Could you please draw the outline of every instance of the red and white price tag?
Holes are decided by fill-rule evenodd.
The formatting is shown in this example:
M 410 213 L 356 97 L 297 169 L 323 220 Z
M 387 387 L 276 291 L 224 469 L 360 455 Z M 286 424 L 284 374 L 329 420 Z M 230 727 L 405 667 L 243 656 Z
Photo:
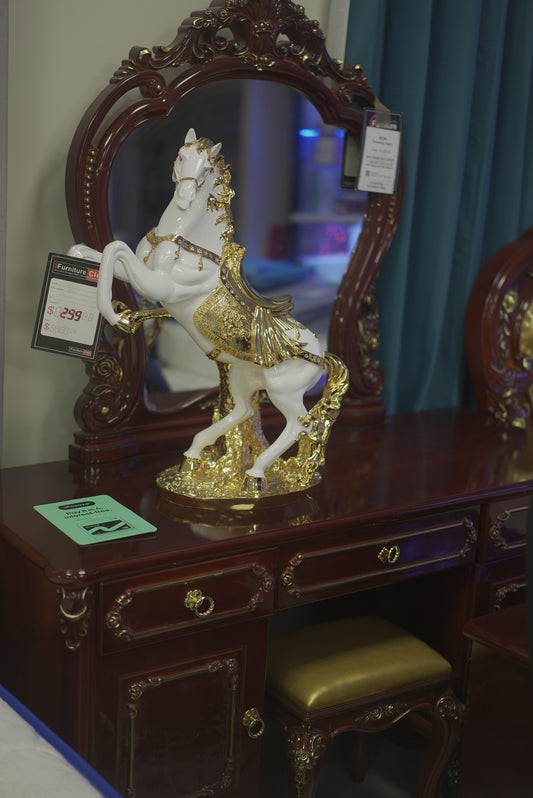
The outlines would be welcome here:
M 68 256 L 50 253 L 48 260 L 34 332 L 32 343 L 33 348 L 94 360 L 96 356 L 103 323 L 96 301 L 96 290 L 100 264 Z
M 77 283 L 69 282 L 56 278 L 51 278 L 46 303 L 46 307 L 41 326 L 41 335 L 67 339 L 82 344 L 90 344 L 94 338 L 99 318 L 95 300 L 95 292 L 94 288 Z

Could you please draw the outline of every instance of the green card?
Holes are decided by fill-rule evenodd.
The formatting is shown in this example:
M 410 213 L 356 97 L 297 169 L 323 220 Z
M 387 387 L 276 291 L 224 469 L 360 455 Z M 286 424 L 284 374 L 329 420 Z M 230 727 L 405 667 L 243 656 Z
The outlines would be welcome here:
M 142 518 L 107 495 L 96 496 L 34 506 L 34 509 L 62 531 L 79 545 L 87 545 L 100 542 L 124 538 L 156 531 L 156 527 L 148 523 Z

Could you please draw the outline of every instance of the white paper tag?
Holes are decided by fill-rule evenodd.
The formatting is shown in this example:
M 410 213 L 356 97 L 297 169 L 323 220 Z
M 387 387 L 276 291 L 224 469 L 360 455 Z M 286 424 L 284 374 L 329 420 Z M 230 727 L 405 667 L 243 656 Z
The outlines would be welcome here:
M 45 311 L 41 326 L 41 335 L 65 339 L 79 343 L 89 344 L 94 340 L 99 319 L 99 314 L 95 302 L 95 292 L 92 287 L 55 278 L 50 279 Z
M 48 261 L 32 341 L 32 348 L 94 360 L 97 355 L 103 320 L 96 305 L 96 289 L 100 264 L 55 253 L 49 253 Z
M 363 191 L 392 194 L 396 189 L 400 152 L 401 130 L 401 114 L 371 109 L 365 109 L 364 116 L 362 156 L 357 188 Z

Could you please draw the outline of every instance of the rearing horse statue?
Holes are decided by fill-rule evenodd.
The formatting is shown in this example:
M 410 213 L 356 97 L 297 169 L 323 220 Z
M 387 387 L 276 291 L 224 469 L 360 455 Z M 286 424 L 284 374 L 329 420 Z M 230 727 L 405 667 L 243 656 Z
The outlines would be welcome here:
M 302 434 L 318 437 L 317 446 L 307 446 L 305 457 L 309 460 L 307 482 L 300 463 L 296 467 L 300 488 L 316 481 L 316 468 L 323 461 L 325 443 L 347 385 L 346 369 L 339 359 L 323 350 L 316 336 L 291 316 L 292 304 L 289 296 L 268 298 L 255 291 L 244 276 L 242 265 L 244 249 L 233 241 L 234 231 L 230 203 L 234 193 L 230 187 L 230 171 L 220 154 L 221 146 L 197 135 L 190 129 L 173 165 L 174 194 L 158 223 L 140 242 L 134 252 L 122 241 L 110 242 L 101 254 L 83 245 L 77 245 L 70 250 L 71 255 L 100 260 L 97 294 L 98 309 L 109 323 L 129 332 L 134 332 L 142 321 L 157 314 L 171 316 L 183 326 L 205 354 L 225 369 L 231 402 L 229 412 L 215 418 L 210 426 L 196 434 L 185 454 L 188 469 L 192 471 L 213 454 L 207 447 L 252 417 L 257 410 L 252 398 L 262 389 L 285 418 L 285 427 L 273 443 L 264 445 L 242 475 L 254 480 L 257 490 L 266 489 L 265 472 Z M 117 314 L 112 301 L 113 277 L 129 282 L 141 296 L 160 303 L 164 311 L 124 311 Z M 308 414 L 303 396 L 317 384 L 325 370 L 329 373 L 323 397 Z

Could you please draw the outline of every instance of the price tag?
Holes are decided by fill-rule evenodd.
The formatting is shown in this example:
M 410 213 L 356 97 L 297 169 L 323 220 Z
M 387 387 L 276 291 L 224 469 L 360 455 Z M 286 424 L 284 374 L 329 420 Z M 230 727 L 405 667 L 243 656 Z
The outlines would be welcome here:
M 33 348 L 94 360 L 96 356 L 103 323 L 96 304 L 96 291 L 99 269 L 98 263 L 54 253 L 50 253 L 48 259 L 32 343 Z
M 363 148 L 357 188 L 364 191 L 393 194 L 396 189 L 400 152 L 400 145 L 402 121 L 401 114 L 397 113 L 392 113 L 385 109 L 365 109 L 364 114 L 363 139 Z

